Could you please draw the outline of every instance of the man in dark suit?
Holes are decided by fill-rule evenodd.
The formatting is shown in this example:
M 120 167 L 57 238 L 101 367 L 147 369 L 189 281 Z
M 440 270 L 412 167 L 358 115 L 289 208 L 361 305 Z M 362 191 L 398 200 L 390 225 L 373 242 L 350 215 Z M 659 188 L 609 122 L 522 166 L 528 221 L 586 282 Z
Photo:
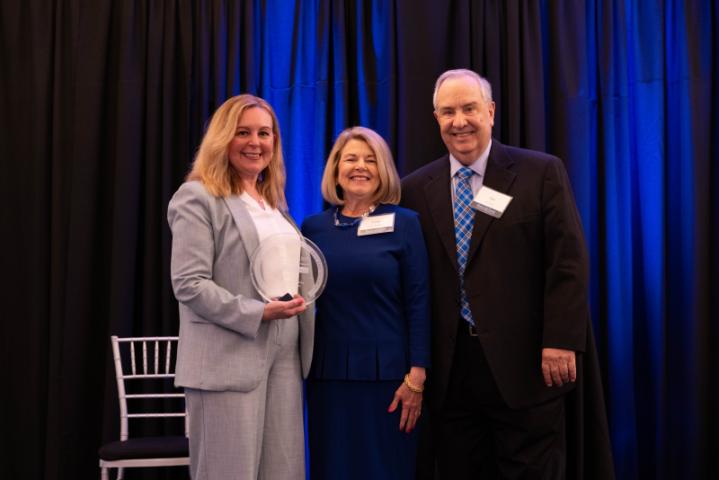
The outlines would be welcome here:
M 470 70 L 449 70 L 437 79 L 434 95 L 434 113 L 449 153 L 414 172 L 402 180 L 402 205 L 419 212 L 430 260 L 433 297 L 432 368 L 427 384 L 438 470 L 442 479 L 497 478 L 566 478 L 566 470 L 565 399 L 582 373 L 581 353 L 587 348 L 589 322 L 588 295 L 588 257 L 581 226 L 567 174 L 560 158 L 538 152 L 506 146 L 492 138 L 495 107 L 488 81 Z

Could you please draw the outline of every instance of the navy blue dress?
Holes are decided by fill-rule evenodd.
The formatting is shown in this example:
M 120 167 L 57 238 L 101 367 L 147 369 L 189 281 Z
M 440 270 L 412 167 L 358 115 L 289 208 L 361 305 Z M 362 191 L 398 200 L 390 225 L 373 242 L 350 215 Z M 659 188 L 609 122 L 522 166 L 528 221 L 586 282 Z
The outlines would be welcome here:
M 394 232 L 357 237 L 357 226 L 334 226 L 335 207 L 307 218 L 302 227 L 303 234 L 318 245 L 326 257 L 329 271 L 326 289 L 317 302 L 316 327 L 313 362 L 307 384 L 309 442 L 311 479 L 414 479 L 417 429 L 410 434 L 399 431 L 401 406 L 392 415 L 386 411 L 410 366 L 429 367 L 429 286 L 428 260 L 418 217 L 415 212 L 393 205 L 379 205 L 372 216 L 395 213 Z M 337 213 L 340 223 L 352 223 L 355 219 Z

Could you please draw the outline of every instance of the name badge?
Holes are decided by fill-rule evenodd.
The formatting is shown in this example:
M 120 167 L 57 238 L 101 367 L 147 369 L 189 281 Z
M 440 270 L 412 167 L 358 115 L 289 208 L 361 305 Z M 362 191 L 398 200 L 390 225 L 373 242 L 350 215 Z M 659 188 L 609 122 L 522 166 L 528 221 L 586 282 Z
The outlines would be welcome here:
M 505 210 L 513 198 L 513 197 L 502 193 L 485 186 L 482 186 L 477 193 L 471 203 L 471 207 L 495 218 L 501 218 Z
M 388 213 L 390 214 L 385 214 L 373 216 L 367 216 L 362 219 L 357 231 L 357 236 L 364 236 L 390 232 L 394 231 L 395 213 Z

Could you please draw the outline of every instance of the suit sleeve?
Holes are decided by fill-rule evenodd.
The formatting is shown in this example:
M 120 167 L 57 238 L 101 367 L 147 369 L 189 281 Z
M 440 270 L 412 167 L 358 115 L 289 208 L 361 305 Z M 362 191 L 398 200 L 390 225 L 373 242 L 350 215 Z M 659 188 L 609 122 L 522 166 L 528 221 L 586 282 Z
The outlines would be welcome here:
M 171 276 L 172 284 L 176 299 L 204 320 L 234 331 L 251 338 L 255 338 L 259 329 L 264 308 L 264 303 L 256 299 L 233 294 L 213 281 L 213 266 L 215 255 L 214 234 L 209 205 L 211 200 L 203 187 L 198 184 L 185 183 L 174 195 L 168 207 L 168 220 L 172 233 Z
M 545 171 L 542 195 L 544 226 L 544 268 L 545 274 L 543 347 L 560 348 L 583 352 L 586 344 L 586 329 L 589 320 L 588 299 L 588 256 L 579 215 L 575 203 L 567 173 L 560 159 L 553 156 Z
M 412 213 L 405 225 L 403 254 L 400 261 L 402 289 L 405 304 L 404 311 L 408 324 L 410 366 L 430 367 L 430 322 L 429 318 L 430 312 L 429 272 L 427 252 L 417 214 Z

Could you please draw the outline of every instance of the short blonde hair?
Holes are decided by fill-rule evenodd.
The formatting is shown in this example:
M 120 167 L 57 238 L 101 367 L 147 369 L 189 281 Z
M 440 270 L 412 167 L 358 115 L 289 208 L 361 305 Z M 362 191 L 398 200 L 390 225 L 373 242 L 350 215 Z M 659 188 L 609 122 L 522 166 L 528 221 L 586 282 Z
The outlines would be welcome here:
M 226 100 L 214 113 L 210 121 L 193 163 L 192 169 L 185 180 L 200 180 L 211 194 L 220 197 L 241 194 L 244 190 L 239 175 L 229 163 L 228 148 L 236 133 L 239 120 L 246 110 L 253 108 L 261 108 L 269 113 L 272 119 L 272 129 L 274 140 L 272 157 L 267 167 L 260 173 L 257 183 L 257 189 L 267 203 L 274 208 L 287 209 L 284 191 L 286 178 L 278 120 L 272 108 L 264 99 L 248 94 L 242 94 Z
M 338 183 L 338 164 L 344 147 L 350 140 L 355 139 L 365 142 L 373 152 L 376 158 L 379 177 L 379 185 L 372 201 L 374 203 L 399 204 L 401 192 L 399 176 L 397 172 L 389 146 L 379 134 L 368 128 L 357 126 L 346 129 L 339 134 L 327 159 L 321 184 L 321 190 L 323 198 L 332 205 L 343 205 L 344 201 L 341 188 Z

